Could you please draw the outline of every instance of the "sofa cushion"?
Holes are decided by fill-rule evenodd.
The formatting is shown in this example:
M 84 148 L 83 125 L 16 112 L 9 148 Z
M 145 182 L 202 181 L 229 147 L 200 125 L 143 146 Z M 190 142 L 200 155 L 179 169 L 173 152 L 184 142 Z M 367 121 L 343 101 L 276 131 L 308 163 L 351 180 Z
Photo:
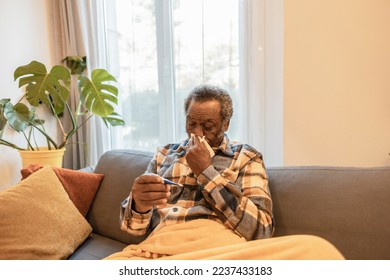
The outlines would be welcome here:
M 45 165 L 44 167 L 16 185 L 0 193 L 0 259 L 65 259 L 88 237 L 92 230 L 90 226 L 74 205 L 51 167 Z
M 390 167 L 366 168 L 322 167 L 282 167 L 280 168 L 268 168 L 269 182 L 270 189 L 274 203 L 274 213 L 276 224 L 275 236 L 279 236 L 295 234 L 313 234 L 325 238 L 336 246 L 344 255 L 348 259 L 388 259 L 390 248 L 390 243 L 387 239 L 390 235 L 390 220 L 387 213 L 390 213 Z
M 92 233 L 90 237 L 68 258 L 71 260 L 100 260 L 105 258 L 114 253 L 122 251 L 128 245 L 110 238 L 105 237 L 96 233 Z
M 92 202 L 99 186 L 104 176 L 103 174 L 97 174 L 68 169 L 65 168 L 53 167 L 53 169 L 63 186 L 69 197 L 83 216 L 86 216 Z M 27 177 L 44 166 L 41 164 L 30 164 L 21 170 L 22 179 L 28 178 Z

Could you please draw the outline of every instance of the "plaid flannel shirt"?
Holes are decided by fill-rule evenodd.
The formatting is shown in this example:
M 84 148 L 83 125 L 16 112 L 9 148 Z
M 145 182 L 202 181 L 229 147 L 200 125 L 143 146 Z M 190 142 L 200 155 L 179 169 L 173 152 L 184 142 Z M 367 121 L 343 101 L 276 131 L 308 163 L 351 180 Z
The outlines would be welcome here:
M 225 134 L 223 142 L 215 151 L 215 155 L 212 159 L 212 165 L 205 169 L 202 174 L 196 177 L 187 164 L 185 156 L 189 139 L 177 144 L 171 144 L 158 148 L 145 173 L 154 173 L 172 181 L 180 183 L 185 186 L 171 186 L 171 195 L 166 206 L 155 206 L 151 211 L 141 214 L 131 209 L 132 195 L 122 202 L 120 219 L 121 223 L 121 229 L 133 235 L 148 235 L 156 228 L 164 225 L 183 222 L 201 218 L 214 220 L 220 222 L 240 236 L 250 240 L 272 237 L 274 230 L 274 223 L 272 211 L 272 201 L 268 185 L 268 180 L 261 154 L 249 145 L 238 144 L 233 145 Z

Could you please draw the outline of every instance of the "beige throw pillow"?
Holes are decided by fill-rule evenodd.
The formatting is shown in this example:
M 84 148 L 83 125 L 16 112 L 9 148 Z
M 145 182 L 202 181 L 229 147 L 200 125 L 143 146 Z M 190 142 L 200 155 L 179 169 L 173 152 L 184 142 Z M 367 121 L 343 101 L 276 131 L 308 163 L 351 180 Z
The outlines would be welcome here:
M 0 259 L 65 259 L 74 252 L 77 247 L 89 236 L 92 230 L 90 225 L 80 213 L 69 198 L 61 183 L 53 170 L 49 165 L 44 167 L 16 185 L 0 193 Z

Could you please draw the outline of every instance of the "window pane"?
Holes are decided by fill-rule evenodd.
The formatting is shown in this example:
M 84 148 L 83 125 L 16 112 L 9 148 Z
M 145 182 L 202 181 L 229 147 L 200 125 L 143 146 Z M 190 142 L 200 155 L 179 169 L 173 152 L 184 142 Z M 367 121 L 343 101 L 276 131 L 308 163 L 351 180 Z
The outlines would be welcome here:
M 239 76 L 238 29 L 238 0 L 172 0 L 172 34 L 173 41 L 168 44 L 157 44 L 156 23 L 156 0 L 116 0 L 117 43 L 118 47 L 119 88 L 122 99 L 123 115 L 126 125 L 123 131 L 123 147 L 128 148 L 148 150 L 154 150 L 156 146 L 167 144 L 161 142 L 160 135 L 163 130 L 162 125 L 175 129 L 176 133 L 174 141 L 180 141 L 186 137 L 185 128 L 184 99 L 192 88 L 203 83 L 213 84 L 224 88 L 231 93 L 235 106 L 235 110 L 229 131 L 230 138 L 238 139 L 236 125 Z M 175 116 L 174 123 L 161 124 L 159 120 L 164 118 L 160 115 L 165 110 L 160 110 L 161 98 L 162 92 L 159 88 L 157 46 L 161 47 L 171 45 L 173 49 L 173 59 L 174 69 L 172 73 L 165 71 L 163 76 L 172 75 L 175 85 L 174 92 L 167 93 L 173 95 Z M 165 28 L 163 33 L 170 33 Z M 165 5 L 170 1 L 163 1 Z M 174 108 L 165 108 L 169 110 Z
M 158 120 L 159 116 L 158 91 L 157 55 L 156 42 L 155 5 L 155 0 L 130 1 L 123 0 L 116 0 L 117 6 L 116 10 L 117 16 L 117 23 L 119 54 L 118 53 L 120 93 L 123 99 L 122 104 L 123 115 L 126 125 L 123 131 L 124 143 L 124 147 L 138 149 L 148 150 L 153 149 L 158 145 L 159 127 Z
M 176 91 L 176 111 L 181 113 L 184 117 L 183 101 L 191 88 L 202 83 L 206 83 L 216 85 L 228 90 L 232 96 L 233 100 L 237 100 L 239 71 L 238 34 L 238 5 L 237 0 L 209 0 L 205 1 L 193 0 L 174 0 L 173 27 L 174 25 L 174 51 Z M 177 130 L 181 139 L 186 136 L 185 129 L 185 117 L 179 119 Z M 237 123 L 234 119 L 229 130 L 229 135 L 233 138 L 237 138 L 235 124 Z

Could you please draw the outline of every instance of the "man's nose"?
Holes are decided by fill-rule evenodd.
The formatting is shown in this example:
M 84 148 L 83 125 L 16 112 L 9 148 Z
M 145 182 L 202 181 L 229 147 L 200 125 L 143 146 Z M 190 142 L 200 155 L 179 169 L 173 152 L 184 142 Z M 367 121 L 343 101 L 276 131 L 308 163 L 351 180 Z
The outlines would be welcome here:
M 204 135 L 204 133 L 202 127 L 199 126 L 195 128 L 193 132 L 196 136 L 203 137 Z

